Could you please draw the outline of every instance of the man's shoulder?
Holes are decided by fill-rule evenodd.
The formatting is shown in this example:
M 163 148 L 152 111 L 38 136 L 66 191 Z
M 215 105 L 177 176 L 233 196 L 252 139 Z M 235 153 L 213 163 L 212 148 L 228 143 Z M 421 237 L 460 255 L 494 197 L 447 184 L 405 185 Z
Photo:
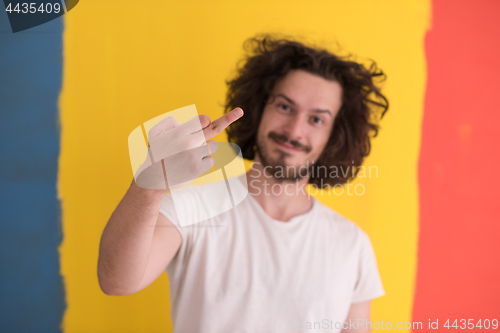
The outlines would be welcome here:
M 345 236 L 350 235 L 354 237 L 358 237 L 362 234 L 365 233 L 358 224 L 341 214 L 339 212 L 317 200 L 316 201 L 319 216 L 318 219 L 322 221 L 322 223 L 331 228 L 337 232 Z

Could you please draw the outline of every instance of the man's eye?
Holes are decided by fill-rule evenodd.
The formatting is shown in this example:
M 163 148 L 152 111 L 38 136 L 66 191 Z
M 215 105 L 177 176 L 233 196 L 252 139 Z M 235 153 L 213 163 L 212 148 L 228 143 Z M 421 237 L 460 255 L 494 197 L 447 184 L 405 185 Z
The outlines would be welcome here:
M 289 106 L 282 104 L 278 104 L 278 108 L 279 107 L 288 112 L 289 111 L 291 110 Z
M 324 121 L 320 118 L 316 117 L 312 117 L 312 121 L 316 124 L 322 124 L 323 122 Z

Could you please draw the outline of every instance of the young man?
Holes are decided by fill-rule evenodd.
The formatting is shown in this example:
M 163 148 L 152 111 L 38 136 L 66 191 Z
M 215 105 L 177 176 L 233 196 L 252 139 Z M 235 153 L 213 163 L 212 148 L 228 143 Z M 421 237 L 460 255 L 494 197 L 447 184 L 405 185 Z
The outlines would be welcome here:
M 368 69 L 357 63 L 343 60 L 323 50 L 316 50 L 297 42 L 266 37 L 249 40 L 256 46 L 236 79 L 230 81 L 226 107 L 227 114 L 212 122 L 204 115 L 199 120 L 206 141 L 227 128 L 230 141 L 239 145 L 244 158 L 255 160 L 252 168 L 245 176 L 250 194 L 233 209 L 209 219 L 202 228 L 179 226 L 172 199 L 165 191 L 140 188 L 134 181 L 108 222 L 101 239 L 98 272 L 101 289 L 108 295 L 125 295 L 137 292 L 148 286 L 167 269 L 170 281 L 174 332 L 288 332 L 296 329 L 325 330 L 336 332 L 368 332 L 366 325 L 353 327 L 350 323 L 369 322 L 371 300 L 384 294 L 372 246 L 367 234 L 355 224 L 309 196 L 303 189 L 309 183 L 320 187 L 345 183 L 354 177 L 351 167 L 360 164 L 370 151 L 370 135 L 377 133 L 376 119 L 386 113 L 388 102 L 374 83 L 374 77 L 385 77 L 374 65 Z M 188 187 L 198 203 L 192 214 L 218 198 L 212 185 Z M 180 125 L 171 119 L 155 126 L 149 138 L 161 143 L 161 138 Z M 213 159 L 207 153 L 189 162 L 198 175 L 213 166 Z M 333 166 L 339 171 L 333 178 L 330 171 Z M 162 144 L 173 146 L 182 144 L 169 141 Z M 209 148 L 216 149 L 214 143 L 207 141 Z

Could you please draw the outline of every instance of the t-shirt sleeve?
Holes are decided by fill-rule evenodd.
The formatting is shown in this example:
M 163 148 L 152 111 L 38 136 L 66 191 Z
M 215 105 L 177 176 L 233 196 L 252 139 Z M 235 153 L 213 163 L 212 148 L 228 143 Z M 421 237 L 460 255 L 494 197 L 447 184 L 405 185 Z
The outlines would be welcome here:
M 193 235 L 192 234 L 194 230 L 192 227 L 183 227 L 180 225 L 176 207 L 175 206 L 171 193 L 167 193 L 163 198 L 160 208 L 159 213 L 166 217 L 174 226 L 179 232 L 181 236 L 182 240 L 181 246 L 177 253 L 185 253 L 188 248 L 192 242 Z
M 378 269 L 374 250 L 368 235 L 364 231 L 360 229 L 360 251 L 358 269 L 358 276 L 353 295 L 352 303 L 356 303 L 370 300 L 379 297 L 384 296 L 385 292 Z
M 180 233 L 182 240 L 181 246 L 167 267 L 167 271 L 169 275 L 174 275 L 182 271 L 185 263 L 189 260 L 194 246 L 199 243 L 200 239 L 206 236 L 205 228 L 217 225 L 218 227 L 221 223 L 207 217 L 212 213 L 213 204 L 213 200 L 209 200 L 214 191 L 211 190 L 218 185 L 210 184 L 206 186 L 187 186 L 183 188 L 175 190 L 175 194 L 169 193 L 165 194 L 161 203 L 159 212 L 167 218 Z
M 172 261 L 173 263 L 182 262 L 190 252 L 190 248 L 196 243 L 200 236 L 200 229 L 217 224 L 209 218 L 213 204 L 213 200 L 208 200 L 210 191 L 215 186 L 210 183 L 210 187 L 204 186 L 187 186 L 183 188 L 175 190 L 175 197 L 171 192 L 164 195 L 159 212 L 169 220 L 180 233 L 182 240 L 181 246 Z M 181 219 L 185 222 L 182 223 Z

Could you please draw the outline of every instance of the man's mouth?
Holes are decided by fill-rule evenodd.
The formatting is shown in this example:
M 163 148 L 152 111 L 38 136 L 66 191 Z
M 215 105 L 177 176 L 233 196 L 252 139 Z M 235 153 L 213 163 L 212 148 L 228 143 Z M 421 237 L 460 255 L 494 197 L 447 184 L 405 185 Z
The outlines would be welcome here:
M 295 152 L 304 151 L 308 153 L 312 149 L 308 146 L 304 145 L 299 142 L 295 140 L 289 140 L 289 138 L 282 134 L 273 131 L 268 134 L 268 137 L 274 141 L 279 147 L 285 150 Z
M 296 147 L 288 143 L 282 141 L 276 140 L 278 139 L 273 138 L 273 140 L 279 147 L 287 150 L 299 152 L 297 151 L 303 151 L 303 149 L 299 148 Z

